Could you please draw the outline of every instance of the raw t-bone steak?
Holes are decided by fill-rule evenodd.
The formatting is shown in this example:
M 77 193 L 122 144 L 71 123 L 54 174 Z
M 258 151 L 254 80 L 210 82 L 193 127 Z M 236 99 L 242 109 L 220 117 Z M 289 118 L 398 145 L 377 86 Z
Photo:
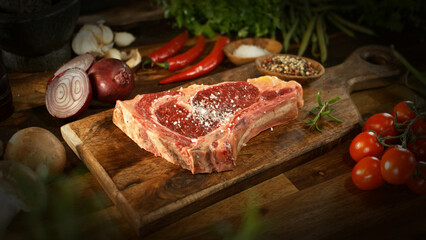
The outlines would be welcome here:
M 193 85 L 179 90 L 140 95 L 131 100 L 123 101 L 117 101 L 113 114 L 113 122 L 117 126 L 135 142 L 141 147 L 150 152 L 195 173 L 210 173 L 214 171 L 219 172 L 234 169 L 238 153 L 245 143 L 262 131 L 297 118 L 298 114 L 298 108 L 303 106 L 303 91 L 301 85 L 294 81 L 285 82 L 275 77 L 265 76 L 254 79 L 249 79 L 245 82 L 226 82 L 213 85 Z

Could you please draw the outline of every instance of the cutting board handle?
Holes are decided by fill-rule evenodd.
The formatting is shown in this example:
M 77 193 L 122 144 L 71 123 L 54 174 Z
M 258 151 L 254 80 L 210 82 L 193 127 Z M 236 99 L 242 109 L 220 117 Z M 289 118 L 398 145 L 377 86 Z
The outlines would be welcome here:
M 344 87 L 347 91 L 349 93 L 356 91 L 386 86 L 390 84 L 389 78 L 402 74 L 402 66 L 393 54 L 389 47 L 378 45 L 368 45 L 357 49 L 341 64 L 333 67 L 327 68 L 325 74 L 321 79 L 326 83 L 334 85 L 337 87 Z M 342 79 L 347 80 L 342 83 Z

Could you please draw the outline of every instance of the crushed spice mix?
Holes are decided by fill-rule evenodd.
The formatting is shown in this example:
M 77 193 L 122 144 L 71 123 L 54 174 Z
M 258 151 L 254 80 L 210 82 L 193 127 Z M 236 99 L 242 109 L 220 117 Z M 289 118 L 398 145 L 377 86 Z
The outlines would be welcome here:
M 282 74 L 297 76 L 310 76 L 316 75 L 320 72 L 312 67 L 312 63 L 302 58 L 298 58 L 290 56 L 277 56 L 270 58 L 268 58 L 262 61 L 261 66 L 263 68 L 270 71 Z

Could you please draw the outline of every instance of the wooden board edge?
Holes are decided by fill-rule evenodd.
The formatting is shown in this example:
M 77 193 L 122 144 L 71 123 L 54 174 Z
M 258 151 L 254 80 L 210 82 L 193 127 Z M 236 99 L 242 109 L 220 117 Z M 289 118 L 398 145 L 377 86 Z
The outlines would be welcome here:
M 96 159 L 93 154 L 83 143 L 83 142 L 69 124 L 68 124 L 61 127 L 61 133 L 65 141 L 69 146 L 75 153 L 84 163 L 91 173 L 93 175 L 117 208 L 128 221 L 131 226 L 137 231 L 140 227 L 140 216 L 137 214 L 135 214 L 133 209 L 124 196 L 120 192 L 115 185 L 112 179 L 106 171 Z
M 71 125 L 67 124 L 65 125 L 64 125 L 60 128 L 61 134 L 63 138 L 67 144 L 78 157 L 81 161 L 81 158 L 76 148 L 76 146 L 81 145 L 83 144 L 82 140 L 79 137 L 70 126 Z
M 134 213 L 132 206 L 130 204 L 118 189 L 115 185 L 111 177 L 102 166 L 96 159 L 91 151 L 83 143 L 75 147 L 79 155 L 86 166 L 96 179 L 117 208 L 128 221 L 133 228 L 138 229 L 140 225 L 140 216 Z

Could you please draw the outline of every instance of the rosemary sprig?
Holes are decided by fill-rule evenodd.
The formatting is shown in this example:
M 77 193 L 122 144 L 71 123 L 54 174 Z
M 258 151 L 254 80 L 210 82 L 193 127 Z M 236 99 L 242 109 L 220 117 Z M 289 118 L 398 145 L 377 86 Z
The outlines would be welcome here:
M 329 108 L 329 106 L 340 100 L 340 97 L 338 97 L 334 98 L 327 102 L 323 104 L 321 100 L 321 90 L 319 90 L 317 94 L 317 98 L 318 106 L 317 106 L 308 112 L 308 114 L 316 114 L 316 116 L 312 119 L 307 120 L 303 121 L 304 123 L 309 125 L 309 129 L 313 128 L 315 125 L 315 127 L 319 132 L 323 131 L 319 128 L 318 124 L 320 117 L 325 115 L 327 116 L 334 121 L 339 123 L 343 123 L 343 121 L 338 119 L 331 115 L 331 114 L 334 110 L 333 108 Z

